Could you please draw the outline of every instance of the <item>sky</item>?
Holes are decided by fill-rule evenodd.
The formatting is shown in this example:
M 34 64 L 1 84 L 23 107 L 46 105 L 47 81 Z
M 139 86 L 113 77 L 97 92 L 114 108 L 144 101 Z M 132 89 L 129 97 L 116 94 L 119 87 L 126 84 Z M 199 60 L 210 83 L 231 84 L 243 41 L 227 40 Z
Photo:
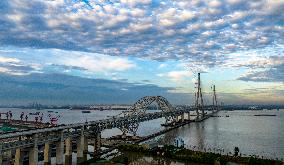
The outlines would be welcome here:
M 161 95 L 167 98 L 173 104 L 193 104 L 197 73 L 201 71 L 201 82 L 206 104 L 212 104 L 212 85 L 215 83 L 219 102 L 226 104 L 284 104 L 284 0 L 142 0 L 0 0 L 0 105 L 23 105 L 35 102 L 51 105 L 82 104 L 132 104 L 141 97 Z

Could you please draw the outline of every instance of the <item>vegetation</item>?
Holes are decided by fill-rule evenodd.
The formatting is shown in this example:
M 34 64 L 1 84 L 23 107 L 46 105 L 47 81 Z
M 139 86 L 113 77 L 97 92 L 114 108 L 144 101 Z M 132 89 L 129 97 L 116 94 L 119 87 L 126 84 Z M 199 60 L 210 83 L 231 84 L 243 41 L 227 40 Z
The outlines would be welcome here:
M 204 164 L 210 164 L 221 163 L 219 164 L 224 165 L 228 162 L 231 162 L 249 165 L 282 165 L 282 161 L 274 160 L 264 159 L 253 157 L 245 157 L 237 156 L 238 154 L 238 149 L 235 150 L 235 156 L 223 155 L 210 152 L 206 152 L 194 151 L 187 149 L 179 147 L 179 148 L 172 145 L 166 146 L 160 147 L 162 148 L 156 147 L 151 149 L 146 147 L 147 146 L 140 145 L 129 144 L 125 145 L 121 145 L 118 150 L 122 151 L 139 152 L 148 155 L 159 156 L 163 156 L 169 158 L 177 160 L 186 161 Z

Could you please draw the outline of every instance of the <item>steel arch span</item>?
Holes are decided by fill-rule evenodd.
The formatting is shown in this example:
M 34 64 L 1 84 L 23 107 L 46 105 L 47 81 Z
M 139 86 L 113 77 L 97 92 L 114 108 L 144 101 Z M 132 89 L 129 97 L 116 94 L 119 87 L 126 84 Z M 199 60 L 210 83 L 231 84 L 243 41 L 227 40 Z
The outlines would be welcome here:
M 127 111 L 122 113 L 124 117 L 131 116 L 131 117 L 135 116 L 139 117 L 141 115 L 145 114 L 148 109 L 148 108 L 152 103 L 156 102 L 158 106 L 160 111 L 167 112 L 174 111 L 175 109 L 168 101 L 167 99 L 161 96 L 145 96 L 140 99 L 129 108 L 128 109 Z M 136 135 L 136 133 L 138 129 L 139 123 L 131 123 L 131 124 L 120 127 L 120 130 L 124 133 L 122 134 L 130 133 L 134 135 Z M 172 122 L 173 119 L 174 121 L 174 117 L 172 116 L 168 116 L 170 117 L 166 117 L 166 122 Z
M 140 99 L 132 106 L 125 112 L 124 113 L 125 116 L 131 116 L 136 115 L 145 114 L 148 107 L 154 102 L 156 102 L 158 105 L 160 110 L 162 110 L 164 112 L 174 111 L 174 109 L 172 105 L 167 101 L 167 99 L 161 96 L 146 96 Z

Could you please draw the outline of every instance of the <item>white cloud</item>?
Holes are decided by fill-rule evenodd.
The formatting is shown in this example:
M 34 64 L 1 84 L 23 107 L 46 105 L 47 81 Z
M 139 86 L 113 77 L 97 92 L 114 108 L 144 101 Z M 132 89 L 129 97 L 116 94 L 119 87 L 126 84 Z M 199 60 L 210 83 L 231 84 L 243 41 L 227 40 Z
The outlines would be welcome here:
M 0 56 L 0 63 L 19 63 L 20 61 L 20 60 L 16 58 L 12 58 L 8 57 Z
M 216 7 L 214 8 L 219 7 L 222 5 L 222 2 L 218 0 L 213 0 L 211 1 L 207 4 L 211 7 Z
M 161 64 L 157 67 L 160 69 L 167 67 L 169 65 L 162 63 L 164 64 Z
M 178 10 L 175 8 L 169 8 L 163 12 L 157 15 L 157 16 L 159 20 L 159 24 L 163 26 L 172 26 L 185 21 L 193 19 L 196 15 L 194 12 L 187 10 Z
M 244 0 L 227 0 L 227 4 L 228 3 L 231 5 L 236 5 L 242 3 L 240 2 L 244 2 Z
M 0 67 L 0 72 L 5 73 L 6 73 L 10 72 L 10 70 L 6 68 L 2 67 Z
M 11 70 L 7 68 L 3 67 L 0 67 L 0 73 L 3 73 L 11 75 L 19 76 L 26 75 L 30 74 L 31 73 L 27 73 L 19 71 Z
M 151 0 L 142 0 L 144 1 L 138 0 L 120 0 L 122 3 L 127 4 L 131 6 L 135 6 L 139 4 L 142 4 L 147 5 L 151 3 L 153 1 Z
M 190 71 L 183 70 L 180 70 L 176 71 L 171 71 L 167 73 L 163 74 L 158 74 L 159 77 L 166 77 L 170 79 L 170 80 L 175 82 L 178 83 L 183 81 L 184 79 L 189 77 L 193 75 L 192 74 Z
M 214 66 L 220 63 L 220 61 L 227 62 L 226 59 L 229 58 L 235 59 L 229 55 L 236 52 L 275 46 L 284 43 L 283 37 L 284 33 L 282 22 L 283 21 L 284 0 L 272 1 L 261 0 L 257 1 L 231 0 L 195 0 L 191 1 L 185 0 L 176 1 L 166 0 L 162 2 L 149 0 L 120 0 L 111 2 L 103 0 L 89 0 L 88 3 L 81 1 L 64 0 L 54 1 L 39 1 L 35 0 L 25 1 L 11 0 L 9 1 L 0 1 L 1 5 L 4 10 L 0 11 L 2 18 L 1 30 L 6 33 L 0 37 L 0 45 L 20 47 L 31 47 L 37 49 L 58 49 L 75 51 L 88 52 L 118 56 L 132 56 L 161 61 L 171 59 L 191 61 L 202 63 L 202 65 Z
M 130 11 L 133 16 L 136 17 L 143 17 L 145 15 L 145 11 L 141 9 L 137 8 L 135 8 Z
M 0 72 L 3 73 L 13 75 L 27 75 L 31 73 L 40 72 L 41 68 L 42 69 L 40 65 L 33 63 L 26 63 L 17 58 L 6 57 L 4 56 L 0 56 Z
M 106 73 L 112 71 L 123 71 L 137 67 L 136 66 L 136 64 L 126 58 L 118 57 L 113 57 L 104 55 L 92 54 L 81 54 L 73 52 L 71 54 L 58 57 L 57 59 L 54 59 L 54 64 L 64 65 L 67 66 L 78 67 L 83 68 L 91 72 L 96 73 L 101 73 L 99 72 Z

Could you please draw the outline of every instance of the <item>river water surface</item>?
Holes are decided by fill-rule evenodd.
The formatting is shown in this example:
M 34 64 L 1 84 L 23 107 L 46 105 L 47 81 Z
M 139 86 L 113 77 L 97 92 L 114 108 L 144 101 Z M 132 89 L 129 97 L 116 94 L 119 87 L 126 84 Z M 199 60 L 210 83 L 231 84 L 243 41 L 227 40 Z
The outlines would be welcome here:
M 176 129 L 154 139 L 161 144 L 173 144 L 175 138 L 182 138 L 186 147 L 196 150 L 212 150 L 225 154 L 233 151 L 234 147 L 239 147 L 241 153 L 247 155 L 256 155 L 263 156 L 267 158 L 275 158 L 284 159 L 284 110 L 269 110 L 264 111 L 220 111 L 217 115 L 221 117 L 212 117 L 200 123 L 192 123 Z M 7 109 L 1 108 L 0 112 L 6 112 L 10 110 L 13 112 L 13 118 L 19 119 L 21 112 L 29 113 L 32 112 L 39 112 L 43 113 L 43 121 L 48 122 L 50 117 L 59 117 L 58 124 L 69 124 L 104 119 L 121 113 L 121 111 L 91 111 L 91 113 L 82 113 L 78 110 L 57 109 L 55 110 L 39 110 L 17 109 Z M 160 124 L 164 122 L 164 119 L 158 119 L 141 123 L 137 132 L 139 136 L 143 136 L 151 134 L 163 129 Z M 106 130 L 102 133 L 102 137 L 108 137 L 119 134 L 121 133 L 119 129 L 113 129 L 109 130 Z M 278 116 L 253 116 L 257 114 L 273 114 Z M 34 120 L 34 116 L 29 114 L 29 120 Z

